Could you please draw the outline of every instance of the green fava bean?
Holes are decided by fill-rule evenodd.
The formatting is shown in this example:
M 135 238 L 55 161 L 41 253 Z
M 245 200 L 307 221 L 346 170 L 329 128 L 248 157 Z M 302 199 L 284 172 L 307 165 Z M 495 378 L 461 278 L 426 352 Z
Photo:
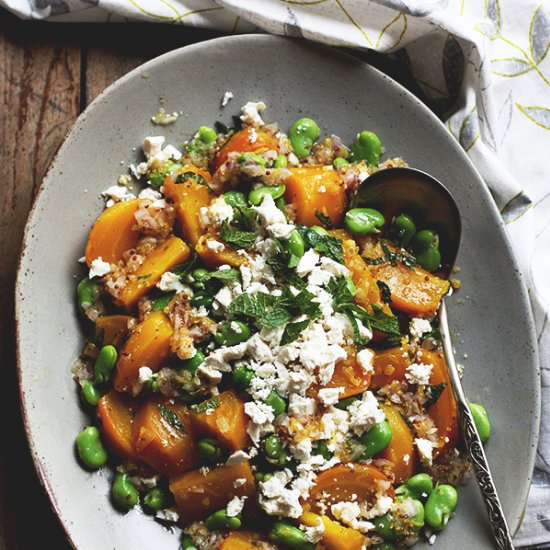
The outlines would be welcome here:
M 210 294 L 206 292 L 199 291 L 194 293 L 190 301 L 194 307 L 199 307 L 203 306 L 207 308 L 211 307 L 213 303 L 215 298 Z
M 99 282 L 84 277 L 77 285 L 77 299 L 80 312 L 84 315 L 86 315 L 86 309 L 95 303 L 101 292 L 101 286 Z
M 294 123 L 290 129 L 288 135 L 294 153 L 300 158 L 306 157 L 310 152 L 314 142 L 318 139 L 320 132 L 317 124 L 311 118 L 301 118 Z
M 443 484 L 436 487 L 426 502 L 424 507 L 425 513 L 425 520 L 428 525 L 434 529 L 439 530 L 444 528 L 457 504 L 458 496 L 456 489 L 450 485 Z
M 246 390 L 249 386 L 254 375 L 254 371 L 248 368 L 244 365 L 240 365 L 234 368 L 233 375 L 233 383 L 238 390 L 242 391 Z
M 200 126 L 198 130 L 198 137 L 203 143 L 208 144 L 215 142 L 217 138 L 217 133 L 211 128 L 207 126 Z
M 405 248 L 409 245 L 416 233 L 416 226 L 412 218 L 406 214 L 401 214 L 394 218 L 388 231 L 387 236 L 389 239 L 401 247 Z
M 365 459 L 371 459 L 373 456 L 387 447 L 391 441 L 393 433 L 388 421 L 383 421 L 376 424 L 373 427 L 360 437 L 360 441 L 365 449 L 362 458 Z
M 439 239 L 438 234 L 428 229 L 417 232 L 412 242 L 413 250 L 415 254 L 417 262 L 420 266 L 429 271 L 435 271 L 439 266 L 441 262 L 441 255 L 439 249 Z
M 274 162 L 274 168 L 286 168 L 288 164 L 288 160 L 286 156 L 282 154 L 281 154 L 279 155 L 278 155 Z
M 334 404 L 334 408 L 335 407 L 341 410 L 347 410 L 350 405 L 359 399 L 355 396 L 351 396 L 349 397 L 343 398 L 338 401 L 338 402 Z
M 286 216 L 286 204 L 284 198 L 284 196 L 282 196 L 275 200 L 275 204 L 278 209 L 282 211 Z
M 425 520 L 425 513 L 424 508 L 422 502 L 416 499 L 410 499 L 412 504 L 415 508 L 415 512 L 411 515 L 408 516 L 412 526 L 415 531 L 420 530 L 424 526 Z
M 287 243 L 287 247 L 289 252 L 295 257 L 300 258 L 304 255 L 305 249 L 305 243 L 303 238 L 301 234 L 297 230 L 293 230 L 290 234 Z
M 108 345 L 102 347 L 97 356 L 94 368 L 95 382 L 101 384 L 108 381 L 115 366 L 117 359 L 117 352 L 113 345 Z
M 385 222 L 384 216 L 377 210 L 369 208 L 355 208 L 349 210 L 346 214 L 344 220 L 344 225 L 351 233 L 359 235 L 365 235 L 371 233 L 377 233 L 384 224 Z
M 135 506 L 139 500 L 139 494 L 137 490 L 130 480 L 128 474 L 116 473 L 111 493 L 115 504 L 124 509 L 129 509 Z
M 324 441 L 320 441 L 316 446 L 314 452 L 314 454 L 318 454 L 322 456 L 325 460 L 330 460 L 333 456 L 333 452 L 328 448 L 328 444 Z
M 409 494 L 414 498 L 418 500 L 425 500 L 430 496 L 434 489 L 433 481 L 429 474 L 425 473 L 420 473 L 413 476 L 406 482 L 405 486 Z
M 276 418 L 285 412 L 287 408 L 287 404 L 285 400 L 275 391 L 271 391 L 267 398 L 265 399 L 265 403 L 270 406 L 273 410 L 274 416 Z
M 377 165 L 380 157 L 382 146 L 381 142 L 377 135 L 370 131 L 363 131 L 358 134 L 355 142 L 350 151 L 350 160 L 353 162 L 366 161 L 369 166 Z
M 143 500 L 144 505 L 152 510 L 157 511 L 164 509 L 167 505 L 167 500 L 166 495 L 163 490 L 157 488 L 153 488 L 146 494 Z
M 267 195 L 271 195 L 274 200 L 278 199 L 284 195 L 286 188 L 284 184 L 276 186 L 263 186 L 255 188 L 251 190 L 248 196 L 248 202 L 251 204 L 256 206 L 261 204 L 266 196 Z
M 192 358 L 185 360 L 181 361 L 181 368 L 193 374 L 197 371 L 198 367 L 205 361 L 205 357 L 204 353 L 198 350 Z
M 251 330 L 246 324 L 241 321 L 228 321 L 221 324 L 219 331 L 215 334 L 214 339 L 218 345 L 233 346 L 241 342 L 243 342 L 249 339 L 251 335 Z
M 324 236 L 329 235 L 328 231 L 323 227 L 316 225 L 309 227 L 310 230 L 320 235 Z
M 216 439 L 210 438 L 203 438 L 198 441 L 198 452 L 202 458 L 211 462 L 215 462 L 219 460 L 222 456 L 222 452 L 220 444 Z
M 241 521 L 240 515 L 232 517 L 228 517 L 226 509 L 222 509 L 215 512 L 206 518 L 205 523 L 206 527 L 211 530 L 232 530 L 240 528 L 242 522 Z
M 83 385 L 81 389 L 81 395 L 83 399 L 88 405 L 93 406 L 97 406 L 102 395 L 92 380 L 87 380 Z
M 227 191 L 223 196 L 226 203 L 235 208 L 247 208 L 248 206 L 247 196 L 243 192 L 239 191 Z
M 314 550 L 315 546 L 313 543 L 306 541 L 304 532 L 288 523 L 282 522 L 275 522 L 268 536 L 270 541 L 276 544 L 280 544 L 294 550 Z
M 440 266 L 441 262 L 441 254 L 438 248 L 431 248 L 424 251 L 420 252 L 416 254 L 416 260 L 419 265 L 428 271 L 433 272 Z
M 269 463 L 279 466 L 285 466 L 288 462 L 288 453 L 283 447 L 280 437 L 276 434 L 268 435 L 263 442 L 263 453 Z
M 197 550 L 197 548 L 194 544 L 193 539 L 188 535 L 183 535 L 182 540 L 181 538 L 180 550 Z
M 347 159 L 340 157 L 338 157 L 334 159 L 333 164 L 334 168 L 338 168 L 340 166 L 349 164 L 349 162 Z
M 481 405 L 470 401 L 469 406 L 471 412 L 482 443 L 484 443 L 489 439 L 491 431 L 490 423 L 486 409 Z
M 394 522 L 392 514 L 386 514 L 377 518 L 373 521 L 375 528 L 376 533 L 384 539 L 389 541 L 393 541 L 398 540 L 399 536 L 394 528 Z
M 108 457 L 106 450 L 102 443 L 98 429 L 92 426 L 84 429 L 76 438 L 76 446 L 78 454 L 82 462 L 90 469 L 97 469 L 106 464 Z

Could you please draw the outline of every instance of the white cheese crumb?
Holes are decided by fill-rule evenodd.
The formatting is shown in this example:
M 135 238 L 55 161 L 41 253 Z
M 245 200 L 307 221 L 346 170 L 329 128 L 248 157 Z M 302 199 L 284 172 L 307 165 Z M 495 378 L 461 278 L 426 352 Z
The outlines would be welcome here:
M 370 349 L 365 348 L 357 353 L 356 359 L 358 363 L 365 373 L 368 373 L 374 370 L 373 364 L 374 354 Z
M 92 261 L 89 272 L 89 278 L 91 279 L 95 277 L 101 277 L 111 272 L 111 267 L 109 263 L 104 261 L 101 256 Z
M 161 200 L 163 195 L 159 192 L 149 187 L 148 187 L 144 189 L 139 193 L 138 198 L 143 199 L 149 199 L 153 201 Z
M 426 465 L 431 465 L 433 460 L 433 444 L 430 440 L 422 438 L 416 438 L 414 441 L 417 447 L 419 454 L 421 462 Z
M 247 124 L 254 126 L 263 126 L 264 122 L 261 117 L 259 113 L 267 108 L 264 102 L 247 102 L 241 109 L 242 114 L 240 117 L 241 121 Z
M 272 423 L 274 419 L 274 415 L 272 407 L 264 403 L 252 402 L 247 402 L 244 406 L 246 414 L 250 417 L 251 421 L 248 425 L 247 431 L 253 442 L 258 442 L 263 435 L 270 432 L 273 428 Z
M 240 497 L 236 496 L 227 504 L 226 511 L 227 517 L 234 517 L 239 515 L 243 509 L 245 500 L 249 497 L 245 496 Z
M 146 158 L 148 159 L 156 155 L 161 152 L 165 140 L 165 136 L 149 136 L 144 139 L 142 147 L 143 152 Z
M 106 203 L 106 207 L 109 207 L 118 202 L 123 202 L 131 200 L 137 198 L 134 194 L 130 192 L 126 186 L 122 185 L 115 185 L 108 188 L 101 193 L 102 196 L 108 199 Z
M 213 227 L 219 227 L 225 220 L 230 221 L 233 219 L 234 213 L 232 206 L 227 203 L 223 197 L 217 197 L 210 202 L 209 206 L 201 207 L 199 214 L 199 220 L 201 225 L 205 230 Z
M 405 376 L 408 381 L 413 384 L 424 385 L 428 385 L 430 381 L 430 377 L 433 366 L 432 364 L 414 363 L 407 367 L 406 371 Z
M 423 334 L 428 333 L 432 330 L 432 326 L 428 320 L 421 318 L 413 318 L 409 325 L 409 330 L 412 337 L 417 339 L 421 338 Z
M 323 388 L 318 391 L 318 398 L 325 406 L 329 406 L 337 403 L 339 399 L 339 395 L 345 391 L 345 387 L 337 387 L 335 388 Z
M 321 517 L 318 517 L 316 525 L 304 528 L 304 537 L 306 541 L 315 544 L 321 540 L 325 532 L 325 527 Z
M 247 481 L 246 478 L 238 478 L 233 482 L 233 486 L 234 488 L 238 488 L 246 484 Z
M 348 408 L 350 426 L 357 435 L 361 435 L 363 432 L 367 431 L 376 424 L 383 421 L 385 418 L 385 414 L 379 407 L 376 398 L 372 392 L 366 391 L 363 395 L 361 400 L 354 401 Z
M 161 277 L 160 281 L 156 285 L 161 291 L 166 292 L 173 292 L 171 291 L 179 292 L 184 291 L 185 287 L 180 281 L 179 277 L 175 273 L 171 272 L 165 272 Z
M 315 267 L 319 261 L 320 257 L 319 254 L 312 249 L 310 249 L 301 257 L 299 262 L 296 268 L 296 273 L 302 277 L 310 273 Z
M 222 251 L 225 249 L 225 245 L 222 243 L 216 240 L 209 240 L 207 243 L 207 247 L 217 253 Z
M 238 450 L 231 454 L 228 458 L 225 463 L 226 466 L 237 466 L 243 464 L 247 460 L 251 458 L 249 454 L 242 450 Z M 244 481 L 246 482 L 246 478 Z
M 429 536 L 428 541 L 429 544 L 432 545 L 435 543 L 436 538 L 436 534 L 434 533 Z
M 169 144 L 162 151 L 163 159 L 172 159 L 177 161 L 181 159 L 182 155 L 182 153 L 177 149 L 173 146 Z
M 143 384 L 151 379 L 153 375 L 153 371 L 148 367 L 147 366 L 143 366 L 139 368 L 139 383 Z
M 177 523 L 179 520 L 179 514 L 175 508 L 176 507 L 164 509 L 162 510 L 158 510 L 155 515 L 156 518 L 165 521 L 173 523 Z
M 294 518 L 299 518 L 303 510 L 300 501 L 301 495 L 299 489 L 287 488 L 286 486 L 292 479 L 292 474 L 287 468 L 286 470 L 275 472 L 273 476 L 267 481 L 260 483 L 259 503 L 268 515 L 283 516 Z
M 234 96 L 234 94 L 230 91 L 226 91 L 222 99 L 221 103 L 221 107 L 225 107 Z

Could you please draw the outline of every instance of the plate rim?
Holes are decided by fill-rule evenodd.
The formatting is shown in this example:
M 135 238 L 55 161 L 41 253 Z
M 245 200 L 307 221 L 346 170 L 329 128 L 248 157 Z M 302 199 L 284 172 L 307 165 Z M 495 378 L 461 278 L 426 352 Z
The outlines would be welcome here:
M 26 222 L 18 256 L 14 289 L 14 301 L 16 365 L 19 401 L 19 405 L 26 438 L 39 482 L 49 499 L 51 508 L 71 547 L 77 548 L 68 527 L 63 520 L 54 491 L 49 482 L 33 440 L 29 417 L 30 405 L 27 401 L 22 382 L 23 373 L 21 335 L 22 329 L 21 313 L 23 297 L 21 289 L 24 283 L 23 270 L 27 247 L 31 230 L 37 216 L 38 205 L 43 192 L 53 184 L 53 174 L 69 143 L 85 122 L 91 112 L 115 90 L 150 67 L 183 53 L 192 54 L 193 50 L 207 48 L 214 44 L 254 41 L 290 41 L 300 43 L 319 50 L 328 50 L 341 56 L 372 71 L 380 78 L 417 106 L 432 124 L 442 127 L 450 138 L 452 138 L 439 118 L 416 96 L 401 84 L 373 65 L 340 48 L 305 39 L 269 34 L 251 33 L 216 37 L 180 47 L 161 54 L 139 65 L 104 88 L 75 120 L 53 156 L 35 194 Z M 523 302 L 526 306 L 526 317 L 528 321 L 526 332 L 533 354 L 534 377 L 536 381 L 534 389 L 534 415 L 530 415 L 533 440 L 529 450 L 528 468 L 529 473 L 523 497 L 523 510 L 525 510 L 529 493 L 539 440 L 541 416 L 541 388 L 540 357 L 533 311 L 529 297 L 526 278 L 521 269 L 508 232 L 503 224 L 504 245 L 512 261 L 511 269 L 516 272 Z M 455 143 L 455 149 L 463 162 L 467 163 L 477 177 L 480 192 L 485 194 L 490 209 L 500 218 L 500 214 L 487 185 L 475 165 L 459 144 Z M 523 519 L 522 513 L 520 518 L 511 518 L 518 524 L 510 526 L 514 536 L 519 530 Z M 473 479 L 469 483 L 477 483 Z

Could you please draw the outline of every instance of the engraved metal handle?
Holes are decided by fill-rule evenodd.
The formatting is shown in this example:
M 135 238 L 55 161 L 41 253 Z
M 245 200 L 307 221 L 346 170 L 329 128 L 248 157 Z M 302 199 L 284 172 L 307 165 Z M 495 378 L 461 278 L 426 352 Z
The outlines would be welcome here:
M 472 462 L 498 550 L 514 550 L 512 539 L 489 467 L 482 443 L 464 394 L 456 365 L 449 331 L 445 304 L 443 299 L 439 309 L 439 321 L 443 347 L 448 368 L 452 387 L 457 401 L 461 429 L 469 457 Z

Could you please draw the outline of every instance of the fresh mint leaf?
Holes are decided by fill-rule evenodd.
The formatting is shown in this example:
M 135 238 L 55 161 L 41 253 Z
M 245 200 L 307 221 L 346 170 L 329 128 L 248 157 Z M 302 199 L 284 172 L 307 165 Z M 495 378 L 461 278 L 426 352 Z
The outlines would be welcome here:
M 425 408 L 429 407 L 436 403 L 440 397 L 443 391 L 448 385 L 444 382 L 434 385 L 430 385 L 426 386 L 424 390 L 427 400 L 425 404 Z
M 331 235 L 315 231 L 304 225 L 300 224 L 295 227 L 300 233 L 305 241 L 306 247 L 311 248 L 323 255 L 324 255 L 339 263 L 344 263 L 343 257 L 342 240 Z
M 267 259 L 266 263 L 269 265 L 277 277 L 298 289 L 306 288 L 306 282 L 298 276 L 290 264 L 290 260 L 282 253 L 280 253 Z
M 307 328 L 310 323 L 310 318 L 305 320 L 291 323 L 288 323 L 285 327 L 283 334 L 281 338 L 280 345 L 285 345 L 290 343 L 296 340 L 301 334 L 304 329 Z
M 389 304 L 391 301 L 391 291 L 388 285 L 384 282 L 378 279 L 377 284 L 379 288 L 382 300 L 386 303 Z
M 238 270 L 233 268 L 228 269 L 219 269 L 215 271 L 211 272 L 204 276 L 203 281 L 208 281 L 213 279 L 221 281 L 225 283 L 229 283 L 236 282 L 240 280 L 240 274 Z
M 328 229 L 334 229 L 334 227 L 333 223 L 331 219 L 328 215 L 326 215 L 319 211 L 315 211 L 315 215 L 320 222 Z
M 398 262 L 400 262 L 407 267 L 412 269 L 416 264 L 416 258 L 409 254 L 391 250 L 388 245 L 386 240 L 382 239 L 380 242 L 384 255 L 374 258 L 363 257 L 364 262 L 369 265 L 378 265 L 389 262 L 392 266 L 396 266 Z
M 197 253 L 193 250 L 194 253 L 192 258 L 185 263 L 179 264 L 173 267 L 170 271 L 180 277 L 180 279 L 185 275 L 189 273 L 197 267 L 199 260 Z
M 379 331 L 392 336 L 400 336 L 401 334 L 397 317 L 389 315 L 383 312 L 382 309 L 379 305 L 372 304 L 373 314 L 366 314 L 372 328 Z
M 244 231 L 230 228 L 229 224 L 224 220 L 220 230 L 220 238 L 225 242 L 232 245 L 237 249 L 249 249 L 254 243 L 257 237 L 257 233 L 253 231 Z
M 194 412 L 199 413 L 203 413 L 209 410 L 217 409 L 220 405 L 219 397 L 215 396 L 201 403 L 197 404 L 191 406 Z
M 158 404 L 158 408 L 163 418 L 171 425 L 175 428 L 185 433 L 185 428 L 179 419 L 176 413 L 170 409 L 161 404 Z

